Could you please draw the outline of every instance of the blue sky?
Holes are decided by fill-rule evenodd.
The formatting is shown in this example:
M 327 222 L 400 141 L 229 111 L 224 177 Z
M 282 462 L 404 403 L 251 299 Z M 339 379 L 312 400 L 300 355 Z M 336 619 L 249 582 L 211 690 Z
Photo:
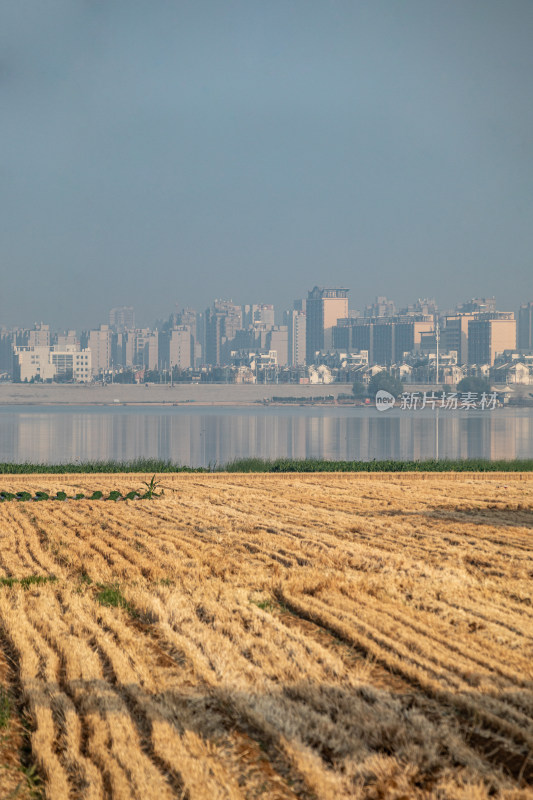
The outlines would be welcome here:
M 476 294 L 496 296 L 502 310 L 533 298 L 533 5 L 531 1 L 346 0 L 215 0 L 19 0 L 0 9 L 0 324 L 28 324 L 41 319 L 57 326 L 83 328 L 104 321 L 111 305 L 134 304 L 139 322 L 148 323 L 186 304 L 202 309 L 215 297 L 287 307 L 315 284 L 349 286 L 352 308 L 362 307 L 380 293 L 405 304 L 420 296 L 435 296 L 443 309 Z

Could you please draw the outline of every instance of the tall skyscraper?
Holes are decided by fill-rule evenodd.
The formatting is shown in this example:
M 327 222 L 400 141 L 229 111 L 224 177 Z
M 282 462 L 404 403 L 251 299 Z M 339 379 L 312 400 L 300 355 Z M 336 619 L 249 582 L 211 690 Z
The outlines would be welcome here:
M 518 318 L 518 345 L 519 349 L 529 350 L 533 348 L 533 302 L 521 305 Z
M 284 322 L 288 329 L 288 362 L 290 366 L 294 366 L 305 365 L 306 359 L 306 316 L 305 312 L 296 310 L 289 310 L 284 313 Z
M 308 294 L 306 305 L 306 358 L 307 364 L 314 364 L 316 351 L 327 350 L 333 348 L 333 328 L 339 319 L 348 317 L 348 288 L 322 288 L 315 286 Z
M 234 339 L 236 334 L 242 327 L 242 312 L 241 307 L 234 304 L 230 301 L 215 300 L 213 306 L 205 311 L 205 363 L 219 366 L 223 363 L 226 352 L 225 344 Z

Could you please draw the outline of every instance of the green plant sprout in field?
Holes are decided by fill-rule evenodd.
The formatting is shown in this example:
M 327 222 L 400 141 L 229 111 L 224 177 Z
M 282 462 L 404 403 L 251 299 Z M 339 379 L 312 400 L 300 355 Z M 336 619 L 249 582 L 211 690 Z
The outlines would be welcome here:
M 147 488 L 147 490 L 141 499 L 151 499 L 155 496 L 160 496 L 165 493 L 162 489 L 158 494 L 155 490 L 160 487 L 160 482 L 156 480 L 156 475 L 154 474 L 149 482 L 145 482 L 144 484 Z
M 58 578 L 54 575 L 30 575 L 22 578 L 8 577 L 0 577 L 0 587 L 10 587 L 18 585 L 25 589 L 31 586 L 49 583 L 55 583 Z
M 132 490 L 123 495 L 120 490 L 111 490 L 106 498 L 101 490 L 96 490 L 88 497 L 83 493 L 78 492 L 70 497 L 65 491 L 57 491 L 55 496 L 41 490 L 33 494 L 28 491 L 22 490 L 15 493 L 4 490 L 0 491 L 0 503 L 8 501 L 28 502 L 29 501 L 38 502 L 50 500 L 63 502 L 73 500 L 79 501 L 84 499 L 93 500 L 106 500 L 114 502 L 123 500 L 150 499 L 162 496 L 164 492 L 154 473 L 149 482 L 144 482 L 145 490 Z M 173 491 L 172 487 L 165 487 Z

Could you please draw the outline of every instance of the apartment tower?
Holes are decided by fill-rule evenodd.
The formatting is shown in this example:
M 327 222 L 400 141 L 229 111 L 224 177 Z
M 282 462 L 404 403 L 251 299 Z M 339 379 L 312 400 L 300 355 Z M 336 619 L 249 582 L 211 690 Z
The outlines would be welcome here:
M 518 318 L 518 348 L 522 350 L 533 350 L 533 302 L 521 305 Z
M 306 358 L 307 364 L 314 364 L 316 351 L 328 350 L 333 347 L 333 330 L 339 319 L 348 318 L 348 288 L 320 288 L 316 286 L 308 294 L 306 305 Z

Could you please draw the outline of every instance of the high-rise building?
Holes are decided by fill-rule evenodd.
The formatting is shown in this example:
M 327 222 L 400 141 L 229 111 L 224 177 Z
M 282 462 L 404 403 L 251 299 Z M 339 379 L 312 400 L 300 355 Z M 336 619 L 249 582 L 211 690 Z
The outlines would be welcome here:
M 159 363 L 159 333 L 148 328 L 144 328 L 126 332 L 125 351 L 125 365 L 129 367 L 137 367 L 152 370 L 157 370 Z
M 242 327 L 246 328 L 257 323 L 261 323 L 271 327 L 275 325 L 275 315 L 274 306 L 270 304 L 253 304 L 251 305 L 244 305 L 241 307 L 242 311 Z
M 176 328 L 170 331 L 169 350 L 169 368 L 177 367 L 179 369 L 187 369 L 192 366 L 191 357 L 191 342 L 193 338 L 189 327 L 185 325 Z
M 306 316 L 305 312 L 296 310 L 289 310 L 284 313 L 284 322 L 288 330 L 288 365 L 295 366 L 305 365 L 306 359 Z
M 57 334 L 55 341 L 55 345 L 57 349 L 62 350 L 68 347 L 73 346 L 79 346 L 79 340 L 77 334 L 75 330 L 68 330 L 68 331 Z
M 253 319 L 253 323 L 261 323 L 267 326 L 271 327 L 275 325 L 275 312 L 273 304 L 259 304 L 252 306 Z
M 163 329 L 159 337 L 161 346 L 160 350 L 159 359 L 161 364 L 166 363 L 168 369 L 168 344 L 171 330 L 180 329 L 184 326 L 187 327 L 190 333 L 190 349 L 189 366 L 196 366 L 197 362 L 197 350 L 202 351 L 198 341 L 201 333 L 202 325 L 201 316 L 193 309 L 188 307 L 170 315 L 168 322 L 163 325 Z
M 518 348 L 522 350 L 529 350 L 533 349 L 533 301 L 520 306 L 518 320 Z
M 266 346 L 269 351 L 275 351 L 277 355 L 277 362 L 278 366 L 288 366 L 288 327 L 284 325 L 282 326 L 274 326 L 268 331 L 266 339 Z
M 29 331 L 28 340 L 28 346 L 33 347 L 49 347 L 51 344 L 51 337 L 49 325 L 46 325 L 42 323 L 39 324 L 35 323 L 33 330 Z
M 410 304 L 405 308 L 400 310 L 400 315 L 416 314 L 429 315 L 436 315 L 438 312 L 438 307 L 434 298 L 418 298 L 414 303 Z
M 484 365 L 486 364 L 493 365 L 497 354 L 502 353 L 506 350 L 516 350 L 516 320 L 513 312 L 496 312 L 488 314 L 481 314 L 475 318 L 470 320 L 468 324 L 468 356 L 470 364 Z
M 104 372 L 109 370 L 114 361 L 115 349 L 115 335 L 108 325 L 101 325 L 98 330 L 91 330 L 88 335 L 87 346 L 91 350 L 92 358 L 92 370 L 94 375 Z
M 123 306 L 112 308 L 109 313 L 109 325 L 115 332 L 123 332 L 129 330 L 133 330 L 135 327 L 135 319 L 134 308 L 130 306 Z
M 224 357 L 228 354 L 225 345 L 234 339 L 238 330 L 242 329 L 242 308 L 230 301 L 215 300 L 213 306 L 205 311 L 205 363 L 217 366 L 223 365 Z
M 15 331 L 5 330 L 0 330 L 0 374 L 5 373 L 12 374 L 13 366 L 13 348 L 16 343 Z
M 315 354 L 319 351 L 331 349 L 333 345 L 333 329 L 339 319 L 348 317 L 348 288 L 320 288 L 316 286 L 308 294 L 306 305 L 306 358 L 307 364 L 315 364 Z
M 396 307 L 394 302 L 387 299 L 387 297 L 381 296 L 377 296 L 373 304 L 366 306 L 365 311 L 365 317 L 391 317 L 397 314 Z
M 476 319 L 480 314 L 474 313 L 457 313 L 445 316 L 445 325 L 441 332 L 440 343 L 443 352 L 456 351 L 458 364 L 465 364 L 469 363 L 468 341 L 468 330 L 469 322 Z

